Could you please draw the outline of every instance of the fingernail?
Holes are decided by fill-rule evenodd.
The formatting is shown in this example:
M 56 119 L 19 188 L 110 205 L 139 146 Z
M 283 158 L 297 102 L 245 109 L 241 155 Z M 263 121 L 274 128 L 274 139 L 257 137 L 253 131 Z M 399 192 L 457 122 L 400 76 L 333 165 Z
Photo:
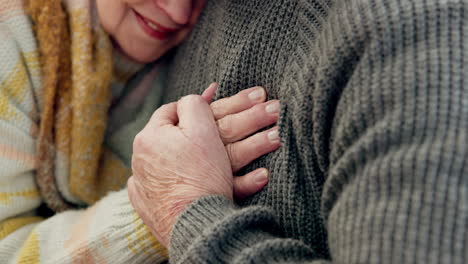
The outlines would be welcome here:
M 254 176 L 254 180 L 256 184 L 260 185 L 265 183 L 268 179 L 268 173 L 266 169 L 262 169 Z
M 267 112 L 271 114 L 276 113 L 280 112 L 279 111 L 279 101 L 275 101 L 275 102 L 268 104 L 265 109 L 266 111 Z
M 276 142 L 280 140 L 279 136 L 279 132 L 278 129 L 276 129 L 272 131 L 267 134 L 268 139 L 272 142 Z
M 218 86 L 218 83 L 214 82 L 215 83 L 211 83 L 207 89 L 207 90 L 211 88 L 211 89 L 215 89 L 216 90 Z
M 265 93 L 264 89 L 262 88 L 258 88 L 248 94 L 248 96 L 250 100 L 255 102 L 260 100 L 264 97 Z

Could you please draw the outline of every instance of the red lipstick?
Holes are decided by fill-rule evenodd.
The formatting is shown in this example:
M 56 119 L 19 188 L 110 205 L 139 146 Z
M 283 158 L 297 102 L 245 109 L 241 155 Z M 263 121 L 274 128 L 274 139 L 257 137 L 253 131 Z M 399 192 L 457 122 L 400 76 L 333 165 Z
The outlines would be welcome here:
M 165 40 L 169 38 L 172 35 L 180 29 L 173 29 L 167 28 L 145 17 L 144 17 L 134 10 L 133 10 L 135 14 L 137 20 L 140 25 L 145 32 L 150 36 L 159 40 Z

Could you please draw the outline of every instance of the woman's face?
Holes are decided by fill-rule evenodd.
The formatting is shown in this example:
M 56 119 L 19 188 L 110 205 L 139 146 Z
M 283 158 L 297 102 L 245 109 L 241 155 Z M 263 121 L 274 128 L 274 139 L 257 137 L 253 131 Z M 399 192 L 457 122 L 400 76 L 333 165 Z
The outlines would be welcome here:
M 100 20 L 102 25 L 107 32 L 123 51 L 129 57 L 140 62 L 150 62 L 159 58 L 168 51 L 182 42 L 186 37 L 195 24 L 205 4 L 206 0 L 96 0 Z

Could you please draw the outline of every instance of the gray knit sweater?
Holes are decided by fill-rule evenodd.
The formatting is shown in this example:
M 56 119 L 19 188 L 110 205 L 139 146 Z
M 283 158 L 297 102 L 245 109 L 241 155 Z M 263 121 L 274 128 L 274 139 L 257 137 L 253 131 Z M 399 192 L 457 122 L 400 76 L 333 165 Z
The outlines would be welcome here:
M 170 262 L 178 263 L 468 263 L 468 78 L 468 0 L 214 0 L 209 2 L 200 22 L 189 39 L 179 50 L 172 65 L 166 101 L 172 101 L 185 94 L 201 92 L 212 81 L 220 82 L 218 98 L 232 95 L 245 88 L 257 85 L 266 87 L 270 99 L 281 99 L 280 129 L 282 148 L 255 161 L 245 171 L 266 166 L 272 174 L 267 189 L 239 205 L 219 196 L 205 197 L 193 203 L 179 218 L 175 226 L 170 247 Z

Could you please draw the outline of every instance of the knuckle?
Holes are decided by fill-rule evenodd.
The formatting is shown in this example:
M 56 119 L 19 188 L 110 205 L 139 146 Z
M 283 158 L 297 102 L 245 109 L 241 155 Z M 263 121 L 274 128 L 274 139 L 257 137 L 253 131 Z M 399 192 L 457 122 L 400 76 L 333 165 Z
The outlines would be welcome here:
M 243 123 L 245 124 L 247 123 L 256 128 L 260 125 L 265 123 L 268 119 L 265 113 L 265 107 L 262 103 L 258 105 L 252 106 L 251 108 L 245 111 L 242 115 Z
M 167 111 L 169 109 L 175 104 L 178 104 L 175 102 L 171 102 L 173 103 L 168 103 L 160 106 L 154 113 L 158 113 Z
M 235 135 L 234 136 L 234 131 L 232 123 L 232 118 L 231 116 L 227 116 L 222 119 L 217 121 L 217 123 L 219 134 L 223 141 L 224 142 L 233 140 Z
M 221 103 L 221 101 L 215 101 L 217 102 L 213 102 L 210 106 L 212 111 L 215 116 L 222 116 L 224 115 L 224 111 L 223 111 L 224 109 Z
M 161 106 L 156 110 L 153 113 L 150 119 L 147 124 L 148 125 L 154 122 L 154 121 L 158 119 L 158 117 L 162 115 L 170 110 L 174 103 L 168 103 L 170 104 L 165 104 Z
M 165 104 L 160 107 L 159 108 L 159 109 L 154 112 L 164 112 L 168 110 L 174 103 L 168 103 L 170 104 Z
M 200 96 L 191 94 L 193 95 L 188 95 L 181 98 L 179 101 L 182 104 L 188 104 L 199 103 L 205 100 Z
M 151 139 L 151 137 L 148 137 L 144 131 L 145 130 L 141 131 L 135 136 L 133 143 L 133 151 L 136 155 L 137 154 L 143 153 L 151 151 L 151 149 L 149 146 L 152 144 L 149 142 Z
M 231 162 L 231 167 L 234 169 L 238 168 L 240 163 L 239 154 L 238 156 L 237 148 L 232 144 L 230 144 L 226 146 L 226 151 Z
M 251 110 L 255 115 L 254 117 L 257 117 L 262 116 L 263 118 L 263 114 L 265 113 L 265 105 L 263 102 L 262 104 L 258 104 L 252 107 Z
M 136 152 L 140 150 L 144 147 L 145 143 L 145 140 L 142 132 L 139 132 L 135 137 L 133 143 L 133 148 L 134 152 Z

